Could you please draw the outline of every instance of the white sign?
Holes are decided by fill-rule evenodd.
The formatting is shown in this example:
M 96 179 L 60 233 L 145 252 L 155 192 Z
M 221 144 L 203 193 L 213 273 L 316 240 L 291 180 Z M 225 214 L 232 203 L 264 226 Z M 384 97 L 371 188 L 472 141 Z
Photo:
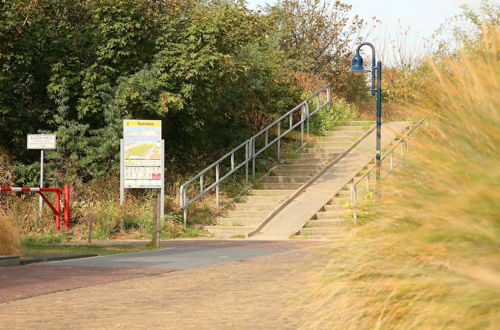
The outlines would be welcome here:
M 124 120 L 123 125 L 124 147 L 122 151 L 123 155 L 122 174 L 124 188 L 163 188 L 163 153 L 161 135 L 161 121 L 157 120 Z
M 28 134 L 27 139 L 27 149 L 56 149 L 56 135 L 52 134 Z

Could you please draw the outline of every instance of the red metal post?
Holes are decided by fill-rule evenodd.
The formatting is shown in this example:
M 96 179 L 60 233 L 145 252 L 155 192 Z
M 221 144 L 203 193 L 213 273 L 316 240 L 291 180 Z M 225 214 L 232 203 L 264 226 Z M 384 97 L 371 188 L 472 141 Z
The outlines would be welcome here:
M 69 229 L 70 215 L 70 187 L 69 185 L 65 185 L 64 188 L 64 222 L 66 231 L 70 230 Z
M 32 188 L 24 187 L 0 187 L 0 191 L 21 192 L 34 192 L 38 193 L 51 209 L 54 213 L 56 217 L 56 228 L 60 230 L 61 210 L 61 195 L 63 192 L 60 188 L 48 187 L 47 188 L 41 187 Z M 64 188 L 64 218 L 66 232 L 69 230 L 69 221 L 70 211 L 69 207 L 70 203 L 70 188 L 67 184 Z M 45 195 L 44 192 L 56 192 L 56 204 L 55 207 Z
M 49 199 L 44 195 L 42 191 L 38 191 L 38 193 L 43 199 L 51 209 L 54 213 L 55 214 L 57 214 L 57 212 L 56 208 L 52 204 Z
M 56 191 L 56 207 L 55 205 L 56 211 L 56 227 L 59 231 L 60 229 L 61 211 L 61 193 L 60 191 Z

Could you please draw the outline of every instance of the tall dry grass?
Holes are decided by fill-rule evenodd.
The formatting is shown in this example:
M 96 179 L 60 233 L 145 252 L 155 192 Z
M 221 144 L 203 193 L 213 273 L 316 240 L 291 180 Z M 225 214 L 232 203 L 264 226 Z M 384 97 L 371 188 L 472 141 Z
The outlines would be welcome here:
M 459 56 L 431 62 L 432 70 L 427 93 L 421 103 L 413 107 L 414 115 L 427 117 L 427 126 L 416 136 L 404 170 L 384 181 L 382 203 L 374 210 L 375 220 L 359 230 L 356 237 L 322 252 L 318 258 L 323 261 L 310 266 L 311 283 L 294 302 L 291 311 L 298 307 L 309 310 L 308 317 L 300 320 L 304 328 L 361 329 L 498 329 L 500 322 L 500 90 L 499 32 L 490 28 L 483 40 L 481 50 L 472 54 L 463 52 Z
M 19 235 L 14 218 L 6 213 L 0 210 L 0 255 L 18 255 L 20 251 L 20 242 Z

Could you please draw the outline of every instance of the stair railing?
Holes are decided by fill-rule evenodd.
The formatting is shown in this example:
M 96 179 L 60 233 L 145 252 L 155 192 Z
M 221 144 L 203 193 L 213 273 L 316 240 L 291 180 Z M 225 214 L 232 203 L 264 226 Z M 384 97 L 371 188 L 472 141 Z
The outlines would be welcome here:
M 424 119 L 421 119 L 409 129 L 405 135 L 401 136 L 399 140 L 389 148 L 389 149 L 381 158 L 381 168 L 385 161 L 389 161 L 386 177 L 391 174 L 392 171 L 403 164 L 403 159 L 409 148 L 409 136 L 423 123 Z M 357 226 L 358 214 L 357 207 L 359 186 L 364 182 L 366 190 L 364 191 L 369 192 L 371 187 L 371 174 L 376 168 L 376 164 L 371 165 L 360 177 L 352 179 L 350 185 L 350 206 L 355 226 Z M 399 149 L 400 153 L 399 161 L 396 160 L 395 154 L 397 149 Z M 375 162 L 375 157 L 371 160 Z
M 281 148 L 281 140 L 289 133 L 296 128 L 300 126 L 300 134 L 301 144 L 304 145 L 304 135 L 310 136 L 310 118 L 319 111 L 330 105 L 331 101 L 331 85 L 326 85 L 295 107 L 277 119 L 272 123 L 232 150 L 207 167 L 180 186 L 180 206 L 183 211 L 184 228 L 187 224 L 188 207 L 203 196 L 215 188 L 216 201 L 216 205 L 219 206 L 220 186 L 222 182 L 243 167 L 245 167 L 245 179 L 248 183 L 250 168 L 253 177 L 255 177 L 256 167 L 256 157 L 276 143 L 278 160 L 280 160 Z M 189 188 L 195 190 L 194 197 L 189 198 L 188 193 Z M 315 100 L 316 106 L 314 110 L 310 111 L 310 103 Z M 259 147 L 256 146 L 259 139 L 261 143 Z M 226 173 L 222 173 L 223 169 L 227 169 Z M 223 164 L 224 162 L 228 162 L 224 168 Z

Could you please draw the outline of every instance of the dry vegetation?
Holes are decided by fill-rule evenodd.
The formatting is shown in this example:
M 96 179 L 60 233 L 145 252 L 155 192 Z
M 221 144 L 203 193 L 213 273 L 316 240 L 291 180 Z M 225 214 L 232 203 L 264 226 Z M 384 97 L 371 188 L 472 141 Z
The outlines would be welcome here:
M 15 219 L 11 216 L 1 211 L 0 212 L 0 255 L 18 255 L 20 251 L 20 245 L 19 234 L 15 223 Z
M 414 106 L 414 115 L 427 117 L 427 127 L 416 137 L 404 170 L 386 181 L 381 206 L 370 210 L 375 220 L 359 230 L 355 238 L 336 245 L 322 254 L 321 261 L 311 267 L 311 284 L 295 303 L 310 310 L 309 318 L 303 320 L 304 328 L 366 329 L 497 329 L 500 322 L 500 185 L 500 101 L 498 97 L 500 68 L 497 56 L 500 43 L 498 30 L 485 30 L 486 34 L 480 52 L 459 54 L 455 57 L 430 62 L 433 74 L 429 81 L 429 91 L 420 104 Z

